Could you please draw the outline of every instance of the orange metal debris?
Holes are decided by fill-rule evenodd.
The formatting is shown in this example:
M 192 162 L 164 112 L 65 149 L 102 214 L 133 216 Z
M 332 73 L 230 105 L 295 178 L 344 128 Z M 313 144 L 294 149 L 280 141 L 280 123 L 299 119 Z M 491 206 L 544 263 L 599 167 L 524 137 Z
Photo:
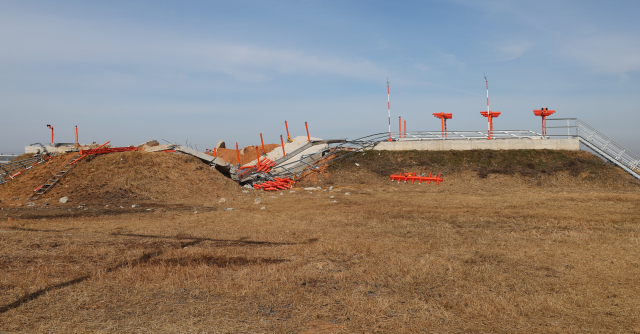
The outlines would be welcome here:
M 412 184 L 416 181 L 418 181 L 420 185 L 423 181 L 427 181 L 427 184 L 430 184 L 433 180 L 438 186 L 443 180 L 440 173 L 434 178 L 430 172 L 428 176 L 419 176 L 415 173 L 402 173 L 397 175 L 395 174 L 391 175 L 390 178 L 393 181 L 399 181 L 397 182 L 404 181 L 405 183 L 410 180 Z
M 285 125 L 287 134 L 287 138 L 288 142 L 292 142 L 292 140 L 289 133 L 287 121 L 285 119 Z
M 257 184 L 255 184 L 252 186 L 256 189 L 261 189 L 265 191 L 274 191 L 288 189 L 292 188 L 296 181 L 293 181 L 289 178 L 281 178 L 277 177 L 272 181 L 267 181 Z

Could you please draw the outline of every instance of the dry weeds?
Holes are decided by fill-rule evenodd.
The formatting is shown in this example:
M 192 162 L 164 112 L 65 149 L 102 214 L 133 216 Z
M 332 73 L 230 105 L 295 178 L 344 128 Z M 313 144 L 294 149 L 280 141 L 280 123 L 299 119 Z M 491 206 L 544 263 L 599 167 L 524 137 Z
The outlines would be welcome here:
M 145 204 L 140 208 L 108 213 L 103 205 L 80 208 L 69 205 L 29 208 L 3 206 L 0 230 L 0 330 L 29 333 L 140 332 L 187 333 L 287 332 L 291 333 L 514 332 L 640 332 L 640 213 L 638 188 L 598 188 L 565 170 L 543 177 L 543 186 L 518 175 L 489 174 L 481 179 L 476 171 L 449 173 L 442 185 L 383 183 L 374 172 L 363 170 L 348 187 L 313 191 L 242 194 L 238 188 L 226 204 L 217 204 L 214 195 L 204 195 L 208 200 L 197 206 Z M 317 184 L 349 181 L 334 170 L 334 175 Z M 260 197 L 263 205 L 253 205 L 254 198 Z M 93 211 L 96 216 L 84 216 L 80 213 Z

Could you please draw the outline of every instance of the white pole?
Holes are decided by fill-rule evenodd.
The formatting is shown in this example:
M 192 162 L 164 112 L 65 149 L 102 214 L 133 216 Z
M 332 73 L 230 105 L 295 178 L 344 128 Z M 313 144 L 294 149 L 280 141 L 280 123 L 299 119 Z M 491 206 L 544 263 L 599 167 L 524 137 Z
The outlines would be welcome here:
M 388 126 L 389 136 L 389 140 L 391 140 L 391 136 L 390 117 L 390 109 L 389 86 L 389 81 L 387 77 L 387 81 L 388 99 Z
M 486 82 L 487 100 L 487 111 L 488 115 L 490 112 L 489 101 L 489 95 L 488 80 L 486 76 L 486 74 L 484 77 Z M 489 118 L 490 116 L 489 114 L 488 117 L 488 130 L 490 130 Z

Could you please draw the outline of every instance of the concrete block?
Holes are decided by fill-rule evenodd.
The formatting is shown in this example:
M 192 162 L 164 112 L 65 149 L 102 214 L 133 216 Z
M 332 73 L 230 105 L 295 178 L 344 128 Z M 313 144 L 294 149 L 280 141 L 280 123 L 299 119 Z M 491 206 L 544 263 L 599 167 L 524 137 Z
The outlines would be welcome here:
M 26 145 L 24 154 L 38 154 L 42 153 L 42 148 L 38 146 L 27 146 Z
M 173 148 L 177 146 L 176 145 L 170 144 L 163 144 L 165 145 L 161 145 L 149 147 L 145 148 L 145 151 L 148 152 L 157 152 L 161 151 L 175 149 Z
M 176 151 L 178 151 L 184 153 L 189 154 L 209 163 L 211 163 L 215 158 L 212 156 L 196 150 L 180 145 L 179 145 L 175 147 Z
M 527 149 L 574 150 L 579 150 L 580 147 L 578 138 L 571 138 L 567 139 L 506 139 L 484 140 L 440 140 L 406 141 L 381 142 L 374 147 L 374 150 L 389 150 L 393 151 L 404 150 L 427 150 L 436 151 L 459 150 L 522 150 Z

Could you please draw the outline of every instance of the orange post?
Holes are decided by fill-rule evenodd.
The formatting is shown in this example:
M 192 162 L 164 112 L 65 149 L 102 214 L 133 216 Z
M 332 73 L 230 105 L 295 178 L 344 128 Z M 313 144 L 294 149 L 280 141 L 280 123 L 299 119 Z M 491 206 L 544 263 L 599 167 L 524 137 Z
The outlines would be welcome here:
M 546 128 L 547 130 L 546 123 L 546 117 L 551 115 L 556 112 L 554 111 L 556 110 L 548 110 L 548 108 L 542 108 L 539 110 L 533 110 L 534 114 L 534 115 L 543 117 L 542 118 L 542 134 L 546 136 L 547 133 Z
M 306 132 L 307 132 L 308 142 L 310 142 L 310 138 L 309 133 L 307 122 L 305 122 Z
M 404 137 L 405 139 L 407 134 L 406 127 L 406 119 L 404 122 Z
M 76 145 L 79 145 L 78 138 L 78 129 L 76 124 L 75 128 L 76 140 Z
M 452 118 L 452 113 L 447 113 L 442 112 L 438 113 L 433 113 L 434 117 L 441 119 L 442 133 L 442 137 L 447 137 L 447 127 L 446 120 Z
M 240 164 L 239 150 L 237 142 L 236 143 L 236 147 L 237 159 L 237 163 Z
M 287 135 L 287 140 L 288 142 L 292 142 L 289 132 L 288 127 L 287 121 L 285 119 L 285 124 Z
M 491 140 L 492 138 L 493 128 L 492 119 L 497 117 L 502 113 L 498 111 L 483 111 L 482 110 L 481 115 L 488 118 L 489 127 L 488 132 L 488 138 L 486 139 Z
M 284 157 L 286 155 L 285 150 L 283 139 L 282 135 L 280 136 L 282 148 L 283 154 Z
M 217 152 L 217 148 L 218 147 L 214 148 L 213 152 L 213 156 L 216 157 Z
M 402 124 L 401 117 L 399 117 L 399 138 L 402 138 Z
M 51 143 L 54 143 L 54 130 L 53 126 L 52 126 L 48 124 L 47 123 L 47 127 L 51 129 Z
M 263 153 L 263 154 L 267 154 L 266 153 L 264 146 L 263 137 L 261 132 L 260 134 L 261 142 Z

